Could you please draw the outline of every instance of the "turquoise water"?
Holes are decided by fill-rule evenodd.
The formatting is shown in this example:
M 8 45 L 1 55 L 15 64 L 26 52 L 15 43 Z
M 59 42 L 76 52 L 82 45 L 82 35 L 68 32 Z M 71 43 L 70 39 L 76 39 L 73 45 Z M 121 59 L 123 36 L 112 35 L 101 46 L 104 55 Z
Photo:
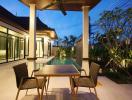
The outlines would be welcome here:
M 64 64 L 68 65 L 72 65 L 71 64 L 75 65 L 76 68 L 80 68 L 79 64 L 76 64 L 78 63 L 73 60 L 74 59 L 69 58 L 54 58 L 46 64 L 51 65 L 66 65 Z

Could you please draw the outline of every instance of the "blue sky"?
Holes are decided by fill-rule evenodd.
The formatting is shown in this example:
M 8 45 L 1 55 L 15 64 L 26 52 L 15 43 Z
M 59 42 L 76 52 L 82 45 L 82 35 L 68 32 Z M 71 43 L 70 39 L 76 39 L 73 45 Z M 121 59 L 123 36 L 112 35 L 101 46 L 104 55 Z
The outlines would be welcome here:
M 42 21 L 43 22 L 49 26 L 50 27 L 55 28 L 56 31 L 58 36 L 59 37 L 64 38 L 62 37 L 72 35 L 79 36 L 82 32 L 82 12 L 75 12 L 71 11 L 67 12 L 67 16 L 63 16 L 63 14 L 59 11 L 51 10 L 53 11 L 49 10 L 51 11 L 47 10 L 43 10 L 45 11 L 37 11 L 37 15 Z M 0 0 L 0 5 L 1 5 L 5 8 L 11 12 L 15 15 L 20 16 L 29 16 L 29 8 L 27 7 L 18 0 Z M 105 10 L 109 10 L 113 8 L 111 7 L 117 6 L 117 4 L 119 5 L 118 1 L 123 1 L 121 0 L 101 0 L 101 1 L 96 7 L 91 10 L 89 14 L 90 16 L 90 23 L 93 24 L 94 24 L 95 21 L 99 19 L 100 16 L 99 15 Z M 128 1 L 130 0 L 125 0 Z

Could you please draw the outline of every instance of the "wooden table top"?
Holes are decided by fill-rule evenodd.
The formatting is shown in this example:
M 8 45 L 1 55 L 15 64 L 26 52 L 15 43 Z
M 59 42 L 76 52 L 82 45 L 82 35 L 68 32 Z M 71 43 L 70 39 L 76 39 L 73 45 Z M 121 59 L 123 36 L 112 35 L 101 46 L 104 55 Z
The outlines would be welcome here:
M 34 75 L 37 76 L 80 76 L 80 74 L 76 67 L 73 65 L 45 65 L 43 68 L 36 72 L 35 73 Z

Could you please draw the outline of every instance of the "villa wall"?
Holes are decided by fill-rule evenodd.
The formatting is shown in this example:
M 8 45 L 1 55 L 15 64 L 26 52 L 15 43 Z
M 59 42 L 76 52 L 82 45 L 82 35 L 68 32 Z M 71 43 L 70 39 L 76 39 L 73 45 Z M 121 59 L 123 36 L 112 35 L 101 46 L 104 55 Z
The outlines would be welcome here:
M 79 65 L 82 65 L 82 39 L 80 39 L 80 40 L 76 42 L 75 48 L 76 52 L 76 60 Z
M 52 48 L 52 52 L 51 53 L 53 56 L 57 56 L 57 53 L 58 47 L 54 46 Z
M 27 33 L 21 29 L 14 27 L 13 26 L 6 23 L 7 22 L 0 21 L 0 63 L 2 63 L 16 60 L 23 59 L 25 56 L 25 52 L 24 50 L 26 49 L 25 44 L 25 36 Z
M 13 61 L 26 58 L 29 54 L 29 17 L 16 16 L 14 15 L 10 12 L 1 6 L 0 7 L 0 63 L 4 63 L 6 62 Z M 51 56 L 51 41 L 52 39 L 56 39 L 57 37 L 55 30 L 49 27 L 45 24 L 37 17 L 36 18 L 36 45 L 36 53 L 37 57 L 40 57 Z
M 29 38 L 28 33 L 24 30 L 19 29 L 2 21 L 0 21 L 0 63 L 2 63 L 16 60 L 23 59 L 27 57 L 29 53 Z M 36 47 L 39 47 L 35 50 L 38 50 L 40 56 L 37 57 L 51 56 L 50 55 L 50 48 L 52 47 L 49 47 L 50 42 L 51 42 L 49 37 L 45 36 L 39 37 L 37 35 L 37 38 L 43 38 L 44 40 L 44 44 L 43 41 L 41 41 L 39 42 L 39 46 Z M 8 53 L 8 57 L 7 58 L 7 53 Z M 20 41 L 20 43 L 17 42 Z M 36 44 L 38 45 L 37 42 Z M 41 49 L 43 48 L 44 50 Z M 44 51 L 44 55 L 43 53 Z M 8 49 L 8 52 L 7 51 Z M 37 51 L 36 52 L 37 54 Z

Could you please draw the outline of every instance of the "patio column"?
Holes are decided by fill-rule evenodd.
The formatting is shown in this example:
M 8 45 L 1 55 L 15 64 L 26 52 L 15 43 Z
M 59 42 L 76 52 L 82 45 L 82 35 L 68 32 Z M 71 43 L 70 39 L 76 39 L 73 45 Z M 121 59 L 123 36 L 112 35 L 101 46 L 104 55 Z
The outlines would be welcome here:
M 89 15 L 88 17 L 89 6 L 84 6 L 82 7 L 83 13 L 83 34 L 82 41 L 83 45 L 82 43 L 83 47 L 82 50 L 83 48 L 82 61 L 82 68 L 86 70 L 87 75 L 89 75 Z
M 27 58 L 28 62 L 28 68 L 30 68 L 30 70 L 35 68 L 36 53 L 36 13 L 35 4 L 30 4 L 30 11 L 29 26 L 29 57 Z

